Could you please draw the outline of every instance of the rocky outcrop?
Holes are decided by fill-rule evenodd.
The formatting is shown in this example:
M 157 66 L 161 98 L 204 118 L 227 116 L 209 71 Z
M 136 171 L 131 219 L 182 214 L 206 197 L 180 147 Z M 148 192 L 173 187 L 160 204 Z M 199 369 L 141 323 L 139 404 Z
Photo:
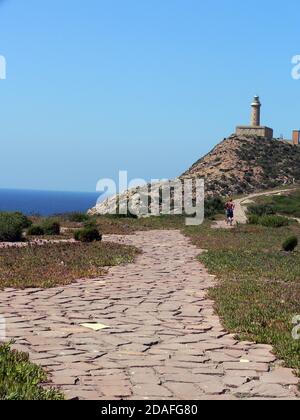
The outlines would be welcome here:
M 174 188 L 176 185 L 184 183 L 179 179 L 171 181 L 165 181 L 140 187 L 136 187 L 119 194 L 116 196 L 109 197 L 100 202 L 93 208 L 89 210 L 88 214 L 92 215 L 121 214 L 125 214 L 129 213 L 138 217 L 154 216 L 162 213 L 167 214 L 168 210 L 166 200 L 165 202 L 166 208 L 162 209 L 163 204 L 162 193 L 168 195 L 170 204 L 170 211 L 168 214 L 182 214 L 182 200 L 183 202 L 182 190 Z

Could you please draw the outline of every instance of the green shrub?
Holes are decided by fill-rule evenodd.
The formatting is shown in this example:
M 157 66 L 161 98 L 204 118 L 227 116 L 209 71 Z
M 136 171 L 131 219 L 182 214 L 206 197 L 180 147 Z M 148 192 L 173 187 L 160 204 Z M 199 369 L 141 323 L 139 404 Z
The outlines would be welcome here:
M 72 222 L 77 223 L 81 223 L 85 222 L 89 220 L 89 216 L 85 213 L 78 212 L 75 212 L 71 213 L 67 216 L 69 221 Z
M 0 212 L 0 217 L 8 217 L 12 219 L 18 224 L 19 224 L 22 229 L 25 229 L 31 226 L 32 225 L 32 221 L 26 216 L 20 212 Z
M 97 228 L 93 227 L 85 227 L 85 228 L 78 230 L 74 233 L 74 238 L 76 241 L 85 242 L 91 242 L 100 241 L 102 240 L 102 236 L 99 232 Z
M 92 218 L 91 218 L 84 223 L 84 228 L 97 228 L 97 224 L 96 219 Z
M 254 214 L 248 216 L 248 223 L 254 225 L 261 225 L 267 227 L 277 228 L 285 226 L 288 226 L 290 222 L 288 218 L 282 216 L 272 215 L 259 216 Z
M 280 214 L 297 217 L 300 217 L 300 192 L 296 191 L 291 194 L 287 195 L 275 196 L 271 198 L 268 199 L 271 200 L 271 204 L 274 209 L 275 212 Z
M 265 215 L 267 216 L 262 216 L 260 219 L 260 223 L 262 226 L 269 227 L 280 228 L 278 227 L 288 226 L 290 222 L 288 218 L 282 216 L 272 215 Z
M 16 222 L 17 221 L 18 221 L 22 229 L 25 229 L 31 226 L 32 225 L 32 221 L 26 216 L 20 212 L 15 212 L 11 214 L 15 217 Z
M 107 214 L 106 216 L 112 219 L 138 219 L 138 216 L 136 214 L 132 214 L 128 209 L 127 214 L 120 214 L 118 213 L 119 209 L 117 209 L 117 213 L 115 214 Z
M 43 236 L 45 234 L 44 230 L 41 226 L 37 225 L 34 225 L 28 228 L 27 235 L 32 236 Z
M 283 250 L 289 252 L 291 252 L 295 250 L 295 249 L 298 245 L 298 238 L 296 236 L 292 236 L 288 238 L 284 241 L 284 242 L 282 246 Z
M 76 241 L 80 241 L 81 240 L 81 236 L 82 232 L 83 229 L 79 229 L 75 231 L 74 234 L 74 238 Z
M 22 240 L 22 233 L 23 229 L 29 226 L 31 222 L 27 217 L 20 213 L 16 213 L 2 212 L 0 215 L 0 242 L 17 242 Z
M 262 216 L 267 215 L 274 215 L 275 213 L 275 212 L 272 206 L 267 204 L 258 204 L 256 205 L 252 205 L 248 207 L 248 213 L 252 215 Z
M 45 235 L 59 235 L 60 233 L 60 224 L 58 221 L 50 219 L 46 219 L 41 223 L 41 227 L 43 230 Z
M 248 223 L 253 225 L 257 225 L 261 223 L 259 223 L 260 221 L 260 216 L 259 216 L 255 214 L 252 214 L 248 216 Z
M 205 208 L 205 217 L 210 218 L 218 214 L 224 213 L 225 209 L 225 205 L 223 200 L 221 198 L 217 197 L 212 197 L 214 198 L 206 199 L 204 204 Z

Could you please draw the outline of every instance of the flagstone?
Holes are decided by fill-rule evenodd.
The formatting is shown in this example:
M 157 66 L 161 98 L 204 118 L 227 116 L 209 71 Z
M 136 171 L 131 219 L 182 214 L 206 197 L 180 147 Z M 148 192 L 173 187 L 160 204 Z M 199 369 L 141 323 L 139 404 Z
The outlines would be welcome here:
M 138 397 L 136 398 L 143 397 L 148 397 L 152 396 L 159 397 L 163 397 L 168 398 L 173 396 L 172 392 L 170 391 L 165 387 L 153 384 L 143 384 L 141 385 L 137 385 L 133 386 L 133 393 Z
M 188 383 L 181 383 L 171 382 L 173 383 L 168 383 L 166 386 L 178 400 L 198 400 L 201 395 L 203 395 L 203 391 L 195 386 L 194 384 Z
M 259 372 L 268 372 L 270 368 L 270 366 L 266 363 L 257 363 L 251 362 L 247 363 L 237 362 L 226 362 L 223 364 L 225 371 L 226 369 L 233 370 L 239 370 L 237 371 L 246 370 L 253 370 Z
M 202 390 L 205 394 L 212 395 L 219 395 L 224 393 L 226 389 L 226 386 L 223 384 L 221 380 L 217 380 L 213 379 L 208 381 L 200 382 L 199 385 Z
M 236 388 L 240 387 L 249 381 L 248 380 L 246 377 L 238 376 L 230 376 L 226 375 L 225 377 L 224 375 L 223 383 L 227 386 Z
M 273 371 L 262 376 L 261 378 L 261 382 L 268 384 L 293 385 L 297 385 L 299 383 L 299 379 L 293 375 L 293 374 L 290 369 L 280 367 Z
M 68 398 L 79 399 L 129 400 L 133 399 L 184 400 L 199 399 L 226 400 L 239 399 L 289 399 L 300 398 L 295 386 L 298 381 L 290 369 L 282 368 L 272 353 L 272 346 L 247 342 L 238 342 L 233 334 L 227 334 L 214 311 L 214 302 L 207 298 L 207 292 L 217 281 L 195 257 L 201 252 L 178 231 L 151 231 L 128 236 L 104 236 L 104 242 L 108 240 L 139 247 L 143 252 L 133 264 L 111 267 L 104 277 L 96 279 L 82 279 L 72 285 L 62 286 L 50 290 L 34 289 L 20 290 L 6 289 L 0 293 L 0 313 L 5 313 L 8 329 L 8 338 L 16 339 L 15 349 L 29 352 L 30 358 L 50 372 L 54 385 L 59 386 Z

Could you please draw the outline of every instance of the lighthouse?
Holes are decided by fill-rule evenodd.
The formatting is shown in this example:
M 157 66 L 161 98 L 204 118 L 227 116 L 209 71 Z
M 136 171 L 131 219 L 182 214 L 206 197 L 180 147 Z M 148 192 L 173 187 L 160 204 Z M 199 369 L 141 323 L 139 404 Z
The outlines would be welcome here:
M 240 136 L 257 137 L 264 139 L 269 139 L 269 140 L 273 139 L 273 129 L 261 125 L 261 102 L 259 96 L 255 96 L 251 104 L 251 121 L 249 126 L 238 126 L 236 130 L 236 135 Z
M 259 127 L 260 125 L 261 106 L 261 102 L 260 101 L 259 96 L 255 96 L 253 101 L 251 105 L 251 126 L 255 127 Z

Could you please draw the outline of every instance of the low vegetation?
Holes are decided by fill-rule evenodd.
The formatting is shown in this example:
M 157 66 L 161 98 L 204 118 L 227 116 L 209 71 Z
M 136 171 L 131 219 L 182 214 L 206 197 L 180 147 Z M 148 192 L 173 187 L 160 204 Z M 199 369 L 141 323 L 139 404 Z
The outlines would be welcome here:
M 78 212 L 74 212 L 66 215 L 66 220 L 72 223 L 83 223 L 89 220 L 89 216 L 85 213 Z
M 205 217 L 208 218 L 213 218 L 219 214 L 220 214 L 224 213 L 225 209 L 225 203 L 223 199 L 218 197 L 212 197 L 214 198 L 206 199 L 205 202 Z
M 44 220 L 43 220 L 40 226 L 43 230 L 45 235 L 60 235 L 60 225 L 59 221 L 54 219 L 48 218 Z
M 271 196 L 265 197 L 261 197 L 257 199 L 258 204 L 256 206 L 266 207 L 270 209 L 273 213 L 281 214 L 289 217 L 300 218 L 300 189 L 287 193 L 283 193 L 280 195 Z
M 106 273 L 106 271 L 104 267 L 118 265 L 122 263 L 128 263 L 133 261 L 135 256 L 138 252 L 136 248 L 112 243 L 103 242 L 83 243 L 80 242 L 76 243 L 63 243 L 38 245 L 33 243 L 28 246 L 10 248 L 0 248 L 0 288 L 11 287 L 19 288 L 38 287 L 44 288 L 68 284 L 81 278 L 96 278 Z
M 285 240 L 282 246 L 283 250 L 287 252 L 293 252 L 298 245 L 298 238 L 295 236 L 291 236 Z
M 38 225 L 32 225 L 27 231 L 27 235 L 30 236 L 41 236 L 45 235 L 45 233 L 42 227 Z
M 249 224 L 257 225 L 261 225 L 267 227 L 279 228 L 280 227 L 287 226 L 290 224 L 290 220 L 287 218 L 282 216 L 274 215 L 268 215 L 260 216 L 253 214 L 248 217 L 248 220 Z
M 90 223 L 94 224 L 104 234 L 132 234 L 137 231 L 158 230 L 183 229 L 185 225 L 185 215 L 162 215 L 158 217 L 153 216 L 144 218 L 137 218 L 133 216 L 130 217 L 113 215 L 101 215 L 99 216 L 94 216 L 90 218 Z M 205 217 L 211 219 L 215 218 L 218 214 L 223 214 L 225 210 L 225 206 L 224 201 L 220 198 L 213 198 L 205 200 Z
M 83 228 L 75 231 L 74 234 L 74 239 L 81 242 L 95 242 L 100 241 L 102 240 L 102 236 L 99 232 L 97 228 L 92 226 L 87 226 Z
M 20 213 L 0 212 L 0 242 L 17 242 L 22 240 L 22 236 L 23 230 L 27 228 L 31 225 L 31 221 L 25 216 Z
M 29 362 L 29 359 L 27 354 L 9 350 L 10 346 L 7 344 L 0 344 L 0 400 L 63 400 L 64 398 L 60 392 L 56 390 L 43 387 L 47 381 L 47 377 L 44 371 L 39 367 Z
M 69 239 L 73 237 L 78 238 L 81 232 L 77 233 L 75 231 L 91 227 L 95 228 L 102 234 L 132 234 L 137 231 L 141 231 L 165 229 L 182 229 L 185 224 L 185 215 L 164 215 L 157 217 L 138 218 L 130 215 L 116 215 L 90 216 L 84 213 L 75 212 L 46 218 L 33 215 L 30 219 L 20 213 L 0 213 L 0 242 L 17 242 L 23 240 L 25 232 L 28 240 L 33 241 L 35 236 L 44 239 Z M 218 197 L 205 200 L 205 217 L 211 219 L 224 212 L 224 201 Z
M 95 222 L 97 227 L 101 233 L 106 234 L 122 234 L 127 235 L 133 234 L 137 231 L 159 230 L 180 229 L 184 227 L 185 222 L 185 218 L 180 215 L 154 217 L 142 218 L 139 219 L 122 217 L 120 218 L 108 215 L 106 216 L 99 216 L 95 218 Z
M 61 229 L 60 224 L 58 220 L 54 220 L 50 218 L 51 219 L 42 219 L 39 224 L 34 224 L 30 226 L 27 230 L 27 236 L 59 236 L 60 234 Z
M 252 215 L 261 217 L 267 215 L 273 215 L 275 214 L 275 210 L 274 209 L 271 205 L 267 204 L 252 204 L 254 205 L 250 205 L 247 210 L 248 214 L 252 216 Z
M 217 275 L 219 282 L 218 286 L 210 290 L 210 296 L 216 301 L 216 308 L 226 328 L 237 335 L 240 340 L 250 340 L 260 343 L 273 345 L 278 358 L 285 360 L 287 366 L 295 369 L 300 376 L 300 342 L 292 339 L 292 320 L 294 316 L 300 314 L 300 251 L 286 253 L 282 252 L 282 243 L 289 237 L 300 237 L 300 224 L 293 224 L 276 228 L 265 227 L 260 225 L 243 225 L 231 230 L 212 230 L 207 223 L 201 226 L 185 228 L 185 232 L 199 248 L 208 250 L 199 257 L 211 274 Z

